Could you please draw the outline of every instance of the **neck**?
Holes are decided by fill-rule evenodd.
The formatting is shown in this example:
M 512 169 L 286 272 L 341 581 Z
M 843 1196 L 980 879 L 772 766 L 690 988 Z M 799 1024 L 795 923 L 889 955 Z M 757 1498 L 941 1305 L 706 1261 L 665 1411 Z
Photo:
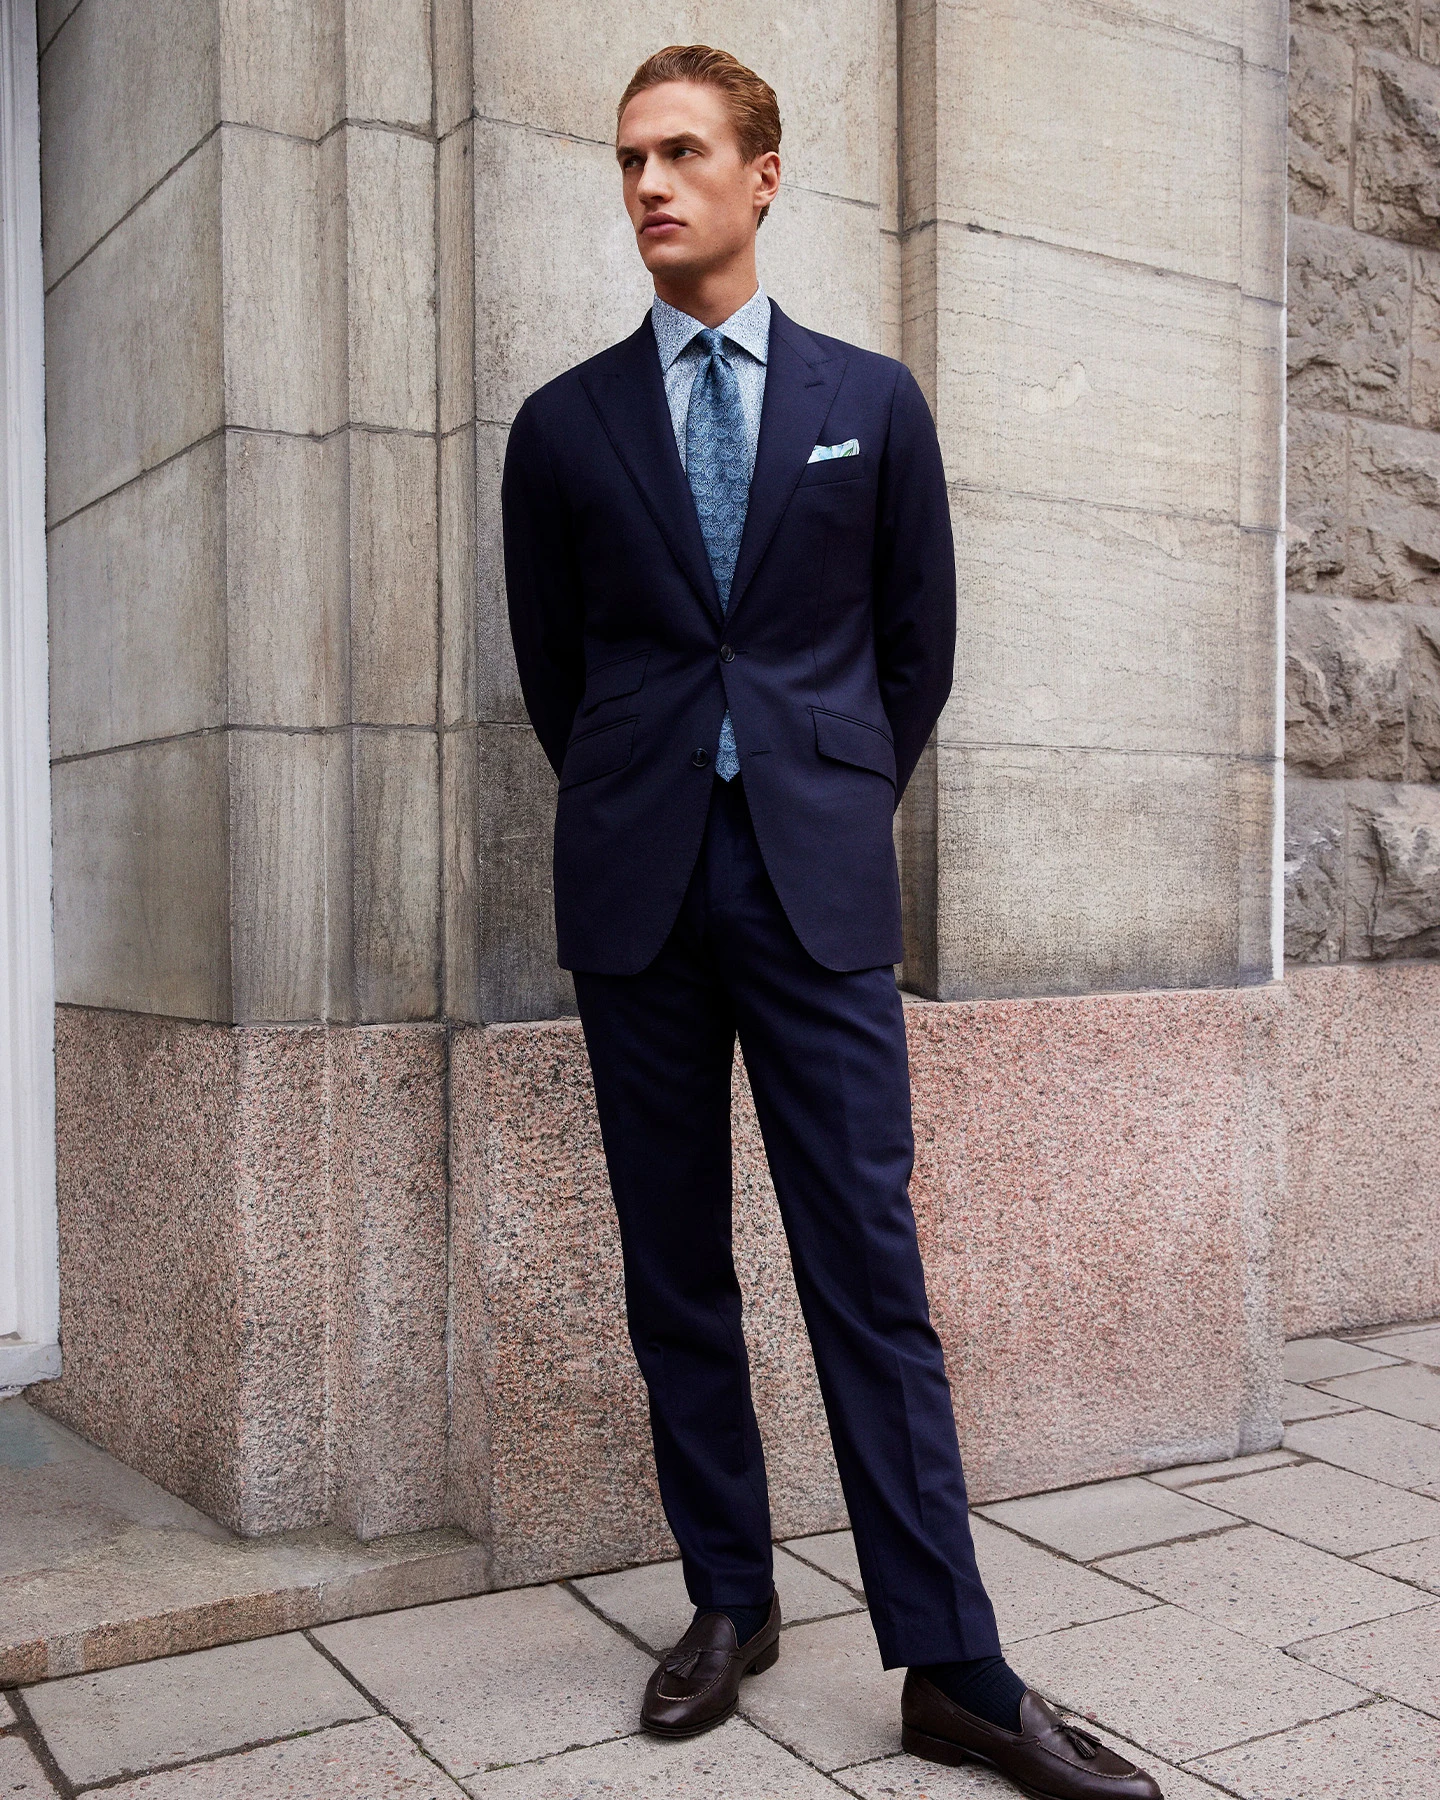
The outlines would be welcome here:
M 753 241 L 745 255 L 722 267 L 694 275 L 654 275 L 655 292 L 662 300 L 708 327 L 718 326 L 748 302 L 758 289 Z

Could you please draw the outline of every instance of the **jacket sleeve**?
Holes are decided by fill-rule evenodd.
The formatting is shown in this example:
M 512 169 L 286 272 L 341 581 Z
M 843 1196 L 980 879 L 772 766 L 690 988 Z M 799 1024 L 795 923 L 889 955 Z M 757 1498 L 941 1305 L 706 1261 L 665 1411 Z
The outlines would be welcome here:
M 956 631 L 955 561 L 948 497 L 937 432 L 926 402 L 910 370 L 902 368 L 893 396 L 889 429 L 880 473 L 874 572 L 875 641 L 881 694 L 895 743 L 898 797 L 904 791 L 938 719 L 952 685 Z
M 568 515 L 533 408 L 528 402 L 516 417 L 508 442 L 501 491 L 505 571 L 510 629 L 522 692 L 531 723 L 552 766 L 558 775 L 584 686 L 583 613 Z

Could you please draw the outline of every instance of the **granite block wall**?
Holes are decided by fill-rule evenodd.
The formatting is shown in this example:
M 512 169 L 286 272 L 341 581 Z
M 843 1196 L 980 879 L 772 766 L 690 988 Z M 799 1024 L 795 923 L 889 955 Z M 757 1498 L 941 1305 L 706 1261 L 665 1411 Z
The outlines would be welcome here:
M 1440 955 L 1440 126 L 1440 44 L 1426 5 L 1308 4 L 1295 0 L 1290 33 L 1290 155 L 1286 748 L 1287 770 L 1286 955 L 1295 963 L 1389 960 Z

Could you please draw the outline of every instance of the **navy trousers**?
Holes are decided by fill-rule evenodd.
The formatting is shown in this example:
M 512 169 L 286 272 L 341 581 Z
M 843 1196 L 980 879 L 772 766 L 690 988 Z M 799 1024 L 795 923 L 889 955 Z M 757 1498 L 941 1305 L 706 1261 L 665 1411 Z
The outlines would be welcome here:
M 766 1604 L 772 1591 L 771 1533 L 763 1455 L 751 1398 L 740 1292 L 732 1259 L 731 1072 L 738 1033 L 787 1238 L 883 1664 L 920 1665 L 999 1653 L 994 1614 L 976 1567 L 962 1470 L 941 1346 L 930 1322 L 908 1184 L 913 1158 L 908 1062 L 901 1001 L 889 966 L 844 974 L 825 969 L 801 947 L 767 876 L 740 781 L 715 782 L 703 847 L 677 922 L 657 958 L 637 976 L 574 975 L 622 1239 L 630 1336 L 648 1390 L 660 1491 L 696 1606 Z

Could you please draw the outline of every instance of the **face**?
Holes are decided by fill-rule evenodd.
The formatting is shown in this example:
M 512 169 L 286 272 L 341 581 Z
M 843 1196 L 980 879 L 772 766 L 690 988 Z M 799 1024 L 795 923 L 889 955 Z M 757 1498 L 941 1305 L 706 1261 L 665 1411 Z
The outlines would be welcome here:
M 652 275 L 692 281 L 744 254 L 753 245 L 759 214 L 779 190 L 779 155 L 771 151 L 746 162 L 722 93 L 712 86 L 688 82 L 666 82 L 641 92 L 629 103 L 621 119 L 617 147 L 626 204 L 643 261 Z

